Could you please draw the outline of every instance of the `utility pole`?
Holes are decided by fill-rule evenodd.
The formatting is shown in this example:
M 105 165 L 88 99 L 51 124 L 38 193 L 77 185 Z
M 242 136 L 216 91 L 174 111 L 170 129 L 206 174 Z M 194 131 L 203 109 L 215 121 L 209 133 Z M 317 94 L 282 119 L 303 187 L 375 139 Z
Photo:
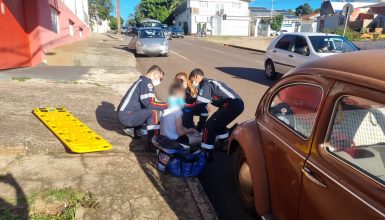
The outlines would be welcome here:
M 116 0 L 116 13 L 117 29 L 117 34 L 120 35 L 121 33 L 121 28 L 120 13 L 120 0 Z
M 275 0 L 272 0 L 271 4 L 271 8 L 270 19 L 272 19 L 273 15 L 274 1 Z

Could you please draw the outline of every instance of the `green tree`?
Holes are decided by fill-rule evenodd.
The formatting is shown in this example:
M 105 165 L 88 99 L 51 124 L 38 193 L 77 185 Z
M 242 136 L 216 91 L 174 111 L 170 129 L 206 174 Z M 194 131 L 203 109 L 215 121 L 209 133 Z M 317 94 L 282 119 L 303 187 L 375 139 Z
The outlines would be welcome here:
M 282 14 L 279 14 L 275 16 L 271 19 L 270 24 L 271 29 L 275 31 L 280 31 L 281 29 L 284 17 Z
M 164 22 L 180 4 L 181 4 L 182 0 L 141 0 L 139 4 L 136 6 L 135 11 L 135 20 L 138 24 L 143 18 L 149 18 L 156 19 L 162 22 Z
M 307 3 L 303 3 L 305 4 L 298 6 L 295 10 L 295 14 L 298 16 L 309 14 L 313 12 L 313 10 L 311 6 Z
M 293 14 L 294 16 L 295 12 L 293 9 L 289 9 L 288 12 L 289 14 Z
M 112 0 L 89 0 L 89 12 L 91 27 L 100 20 L 105 20 L 109 19 L 110 13 L 112 12 L 113 8 Z
M 136 23 L 135 15 L 131 13 L 131 15 L 130 13 L 126 21 L 126 26 L 136 26 L 137 22 Z
M 117 30 L 118 26 L 117 24 L 117 20 L 114 16 L 110 16 L 109 19 L 109 26 L 111 30 Z M 120 21 L 121 25 L 123 25 L 124 21 L 124 20 L 121 16 Z

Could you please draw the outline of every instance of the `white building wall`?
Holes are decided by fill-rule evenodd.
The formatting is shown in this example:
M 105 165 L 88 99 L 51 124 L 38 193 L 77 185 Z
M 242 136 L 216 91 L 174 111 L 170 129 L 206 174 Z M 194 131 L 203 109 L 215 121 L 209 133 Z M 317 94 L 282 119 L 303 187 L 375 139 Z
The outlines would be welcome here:
M 236 0 L 187 0 L 187 10 L 175 18 L 176 25 L 182 24 L 179 26 L 183 27 L 183 22 L 188 22 L 188 34 L 196 34 L 198 31 L 198 24 L 202 25 L 205 24 L 208 31 L 215 35 L 234 35 L 248 36 L 249 32 L 249 22 L 250 22 L 248 5 L 250 4 L 246 1 Z M 223 21 L 223 14 L 226 14 L 227 19 Z M 234 18 L 230 17 L 234 16 Z
M 222 35 L 241 36 L 248 36 L 249 34 L 249 21 L 247 20 L 232 20 L 228 19 L 223 21 L 222 30 Z
M 89 14 L 88 9 L 89 11 L 88 4 L 88 0 L 62 0 L 63 3 L 82 21 L 86 24 L 88 25 L 89 21 Z
M 110 30 L 110 28 L 108 24 L 108 20 L 102 20 L 104 21 L 96 22 L 92 28 L 92 31 L 98 33 L 104 33 Z

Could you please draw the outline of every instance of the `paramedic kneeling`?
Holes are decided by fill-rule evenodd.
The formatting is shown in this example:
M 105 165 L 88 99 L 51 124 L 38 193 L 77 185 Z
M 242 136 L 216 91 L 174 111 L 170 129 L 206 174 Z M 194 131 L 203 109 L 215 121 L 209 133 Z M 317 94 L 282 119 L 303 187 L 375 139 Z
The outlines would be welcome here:
M 121 102 L 118 107 L 118 117 L 121 124 L 122 124 L 129 128 L 124 131 L 131 136 L 135 136 L 135 128 L 141 126 L 146 122 L 147 128 L 147 133 L 149 144 L 151 143 L 151 138 L 155 135 L 159 134 L 159 116 L 161 111 L 167 108 L 166 103 L 161 102 L 157 101 L 154 91 L 154 86 L 158 86 L 164 77 L 164 73 L 159 66 L 154 65 L 150 68 L 145 76 L 141 76 L 129 89 L 123 98 Z
M 207 121 L 203 133 L 201 146 L 203 150 L 209 153 L 213 150 L 216 139 L 223 140 L 228 138 L 229 134 L 226 126 L 230 123 L 242 113 L 244 109 L 244 103 L 238 94 L 224 83 L 218 81 L 205 78 L 202 69 L 193 69 L 189 76 L 189 80 L 200 90 L 197 97 L 197 105 L 206 105 L 210 103 L 219 108 Z

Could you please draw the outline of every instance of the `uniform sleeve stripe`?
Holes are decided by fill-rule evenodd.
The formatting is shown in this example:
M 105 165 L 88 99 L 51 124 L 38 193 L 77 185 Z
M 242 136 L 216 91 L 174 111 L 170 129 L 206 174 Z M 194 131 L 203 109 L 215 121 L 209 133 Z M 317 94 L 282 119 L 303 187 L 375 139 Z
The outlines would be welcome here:
M 235 99 L 235 96 L 220 84 L 219 82 L 212 80 L 211 82 L 218 86 L 218 88 L 230 98 L 233 99 Z
M 200 96 L 197 97 L 197 101 L 199 101 L 205 103 L 210 103 L 211 101 L 210 100 Z
M 143 100 L 148 98 L 155 97 L 155 94 L 153 93 L 146 93 L 148 94 L 144 94 L 140 96 L 140 99 Z

